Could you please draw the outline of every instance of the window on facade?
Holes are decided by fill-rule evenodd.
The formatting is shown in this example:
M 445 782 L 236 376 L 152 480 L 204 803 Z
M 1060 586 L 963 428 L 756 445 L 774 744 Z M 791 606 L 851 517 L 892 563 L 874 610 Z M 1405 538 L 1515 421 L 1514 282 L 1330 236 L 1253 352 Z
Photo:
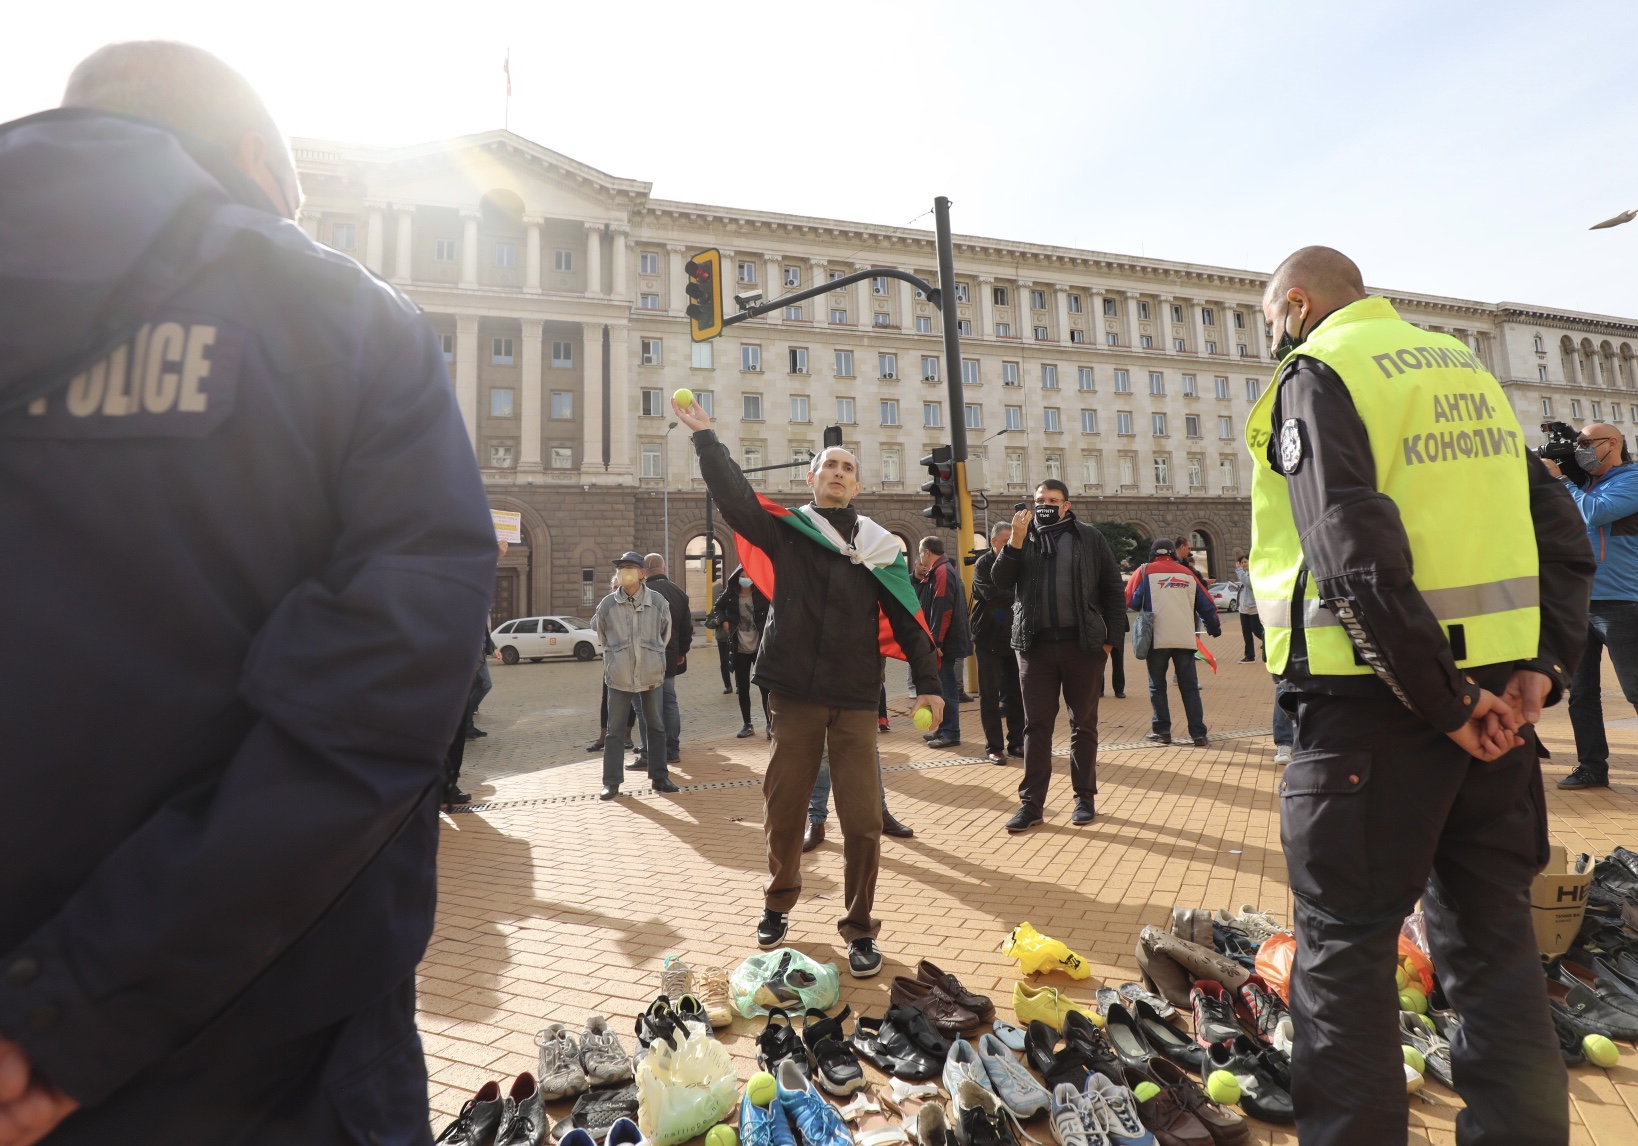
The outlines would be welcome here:
M 1083 483 L 1088 486 L 1101 486 L 1102 482 L 1101 465 L 1101 456 L 1096 454 L 1086 454 L 1082 456 L 1083 478 Z
M 1569 403 L 1570 415 L 1571 419 L 1580 420 L 1582 417 L 1582 402 L 1578 399 L 1571 399 Z
M 1024 481 L 1024 454 L 1020 451 L 1007 451 L 1006 458 L 1007 480 L 1010 485 L 1021 486 Z
M 1232 457 L 1222 457 L 1219 464 L 1220 474 L 1220 483 L 1225 490 L 1232 490 L 1237 486 L 1236 463 Z
M 456 240 L 448 238 L 435 239 L 434 248 L 434 260 L 443 263 L 453 263 L 456 259 Z
M 759 445 L 745 445 L 742 450 L 742 468 L 746 470 L 754 470 L 760 468 L 763 464 L 763 448 Z M 759 476 L 752 480 L 761 480 Z
M 1154 479 L 1157 487 L 1169 487 L 1171 483 L 1170 476 L 1170 457 L 1165 455 L 1156 455 L 1153 460 Z
M 841 425 L 856 424 L 855 401 L 853 397 L 837 397 L 836 402 L 836 422 Z
M 697 369 L 710 369 L 714 366 L 713 343 L 709 342 L 691 343 L 691 367 Z
M 1035 310 L 1044 310 L 1046 307 L 1046 295 L 1044 291 L 1032 289 L 1029 293 L 1031 308 Z
M 808 353 L 805 347 L 791 347 L 788 351 L 788 374 L 808 374 Z
M 963 337 L 971 337 L 973 330 L 971 321 L 966 319 L 957 319 L 958 334 Z
M 1597 401 L 1591 401 L 1590 406 L 1591 420 L 1598 421 L 1602 420 L 1601 402 Z
M 1548 380 L 1548 367 L 1544 364 L 1538 364 L 1538 381 L 1546 383 Z
M 1533 337 L 1533 348 L 1536 353 L 1545 353 L 1545 345 L 1543 337 L 1538 334 Z
M 924 381 L 937 381 L 939 376 L 938 368 L 939 364 L 938 358 L 933 356 L 923 356 L 921 360 L 921 375 Z
M 756 265 L 754 261 L 742 261 L 737 264 L 737 281 L 741 284 L 756 284 Z
M 554 254 L 554 269 L 558 272 L 572 272 L 574 268 L 574 258 L 572 250 L 564 249 L 555 249 Z
M 454 346 L 455 336 L 452 334 L 440 334 L 439 337 L 440 346 L 443 358 L 446 363 L 452 362 L 454 355 Z
M 644 293 L 639 296 L 639 303 L 640 309 L 651 310 L 660 310 L 660 299 L 658 294 L 652 293 Z
M 1085 333 L 1083 330 L 1076 328 L 1070 330 L 1070 342 L 1074 344 L 1084 344 L 1086 340 Z
M 1166 436 L 1167 432 L 1166 414 L 1157 412 L 1151 415 L 1152 436 Z
M 883 449 L 881 456 L 881 462 L 882 482 L 887 483 L 897 483 L 901 481 L 901 456 L 899 450 L 895 449 Z
M 1205 344 L 1204 352 L 1209 355 L 1214 355 L 1218 353 L 1217 348 L 1217 344 L 1215 341 L 1208 340 Z
M 1232 439 L 1234 435 L 1233 420 L 1232 416 L 1223 415 L 1218 417 L 1218 435 L 1220 439 Z
M 496 418 L 510 418 L 514 416 L 514 390 L 507 388 L 495 388 L 490 391 L 491 404 L 490 416 Z
M 1057 366 L 1053 364 L 1041 364 L 1041 387 L 1045 390 L 1057 390 L 1059 386 Z
M 804 311 L 802 306 L 798 305 L 784 307 L 784 318 L 788 321 L 802 321 L 804 317 Z
M 811 422 L 809 400 L 808 396 L 794 395 L 790 399 L 790 421 L 794 423 L 807 423 Z
M 1204 483 L 1203 477 L 1204 459 L 1197 455 L 1191 455 L 1188 459 L 1188 467 L 1187 472 L 1188 484 L 1191 489 L 1203 487 Z
M 1620 424 L 1622 421 L 1622 407 L 1620 403 L 1612 403 L 1610 413 L 1610 421 L 1615 424 Z
M 659 254 L 655 252 L 645 251 L 639 253 L 639 273 L 646 275 L 654 275 L 659 273 Z
M 662 391 L 657 388 L 643 388 L 640 392 L 640 409 L 642 417 L 663 417 L 668 412 L 664 400 Z
M 489 463 L 491 468 L 511 468 L 514 463 L 514 444 L 509 442 L 492 442 L 489 447 Z
M 1153 337 L 1145 334 L 1140 337 L 1140 347 L 1143 349 L 1153 349 Z
M 880 378 L 893 379 L 897 377 L 896 354 L 888 353 L 878 353 L 878 374 Z
M 829 323 L 839 325 L 847 323 L 847 311 L 843 309 L 832 308 L 829 313 Z
M 1116 299 L 1105 297 L 1103 300 L 1102 308 L 1104 316 L 1109 317 L 1118 317 L 1118 305 Z
M 1008 306 L 1008 292 L 1006 287 L 994 287 L 992 290 L 992 300 L 994 305 L 999 306 Z
M 554 340 L 551 345 L 551 367 L 561 369 L 569 369 L 573 367 L 574 363 L 573 342 L 565 340 Z
M 1199 438 L 1201 434 L 1200 419 L 1198 415 L 1185 415 L 1185 433 L 1188 438 Z
M 516 266 L 516 245 L 511 243 L 495 243 L 495 266 L 509 268 Z
M 762 367 L 761 358 L 761 349 L 759 345 L 751 344 L 741 344 L 741 370 L 745 372 L 760 372 Z
M 1113 332 L 1106 333 L 1106 344 L 1111 347 L 1116 347 L 1120 345 L 1118 333 Z
M 942 427 L 942 408 L 940 403 L 934 402 L 923 402 L 924 416 L 924 428 L 935 428 Z
M 1062 480 L 1062 455 L 1054 452 L 1050 452 L 1044 455 L 1044 462 L 1045 478 L 1055 480 Z
M 514 364 L 513 349 L 513 340 L 509 338 L 497 338 L 492 339 L 492 365 L 510 365 Z
M 663 477 L 663 460 L 660 444 L 644 444 L 641 448 L 641 461 L 642 467 L 641 474 L 642 478 L 655 479 Z
M 799 267 L 794 267 L 788 266 L 783 268 L 783 282 L 785 287 L 790 288 L 795 288 L 800 286 L 801 274 Z
M 758 421 L 762 420 L 762 395 L 758 393 L 747 393 L 742 396 L 742 419 L 747 420 Z
M 826 273 L 827 282 L 834 282 L 845 277 L 845 272 L 838 270 L 828 270 Z
M 1033 332 L 1034 339 L 1038 341 L 1046 341 L 1049 337 L 1049 332 L 1047 327 L 1043 326 L 1034 326 Z
M 714 418 L 714 394 L 710 391 L 695 390 L 695 402 L 708 418 Z M 697 459 L 697 455 L 693 455 L 691 450 L 691 455 Z
M 1148 320 L 1151 318 L 1150 305 L 1148 301 L 1144 300 L 1139 300 L 1137 304 L 1138 310 L 1138 318 L 1141 320 Z
M 1081 432 L 1087 434 L 1094 434 L 1098 432 L 1097 411 L 1090 409 L 1083 409 L 1080 414 Z
M 334 223 L 331 228 L 331 246 L 336 249 L 343 250 L 354 250 L 356 246 L 356 225 L 349 223 Z
M 1082 313 L 1082 299 L 1080 294 L 1076 293 L 1069 293 L 1067 296 L 1067 309 L 1069 313 L 1076 314 Z
M 1061 431 L 1060 412 L 1059 408 L 1047 407 L 1042 410 L 1043 420 L 1043 432 L 1053 433 Z
M 1215 397 L 1220 400 L 1228 400 L 1230 396 L 1229 391 L 1229 378 L 1220 376 L 1214 378 L 1214 389 Z
M 1246 344 L 1239 344 L 1237 347 L 1238 356 L 1243 357 L 1250 357 Z
M 561 420 L 572 420 L 574 416 L 574 393 L 570 391 L 552 391 L 550 397 L 550 418 Z
M 1119 460 L 1119 473 L 1121 486 L 1136 486 L 1136 460 L 1134 456 L 1122 454 Z
M 1083 366 L 1077 368 L 1077 387 L 1080 392 L 1093 392 L 1095 388 L 1093 371 L 1092 367 Z
M 1201 309 L 1202 324 L 1207 327 L 1211 327 L 1215 325 L 1215 313 L 1212 307 L 1205 307 Z
M 1182 323 L 1184 319 L 1183 307 L 1179 304 L 1171 304 L 1170 308 L 1172 323 Z
M 982 408 L 981 404 L 968 403 L 964 407 L 965 426 L 969 429 L 979 429 L 983 428 Z
M 1002 366 L 1002 382 L 1004 387 L 1017 387 L 1020 383 L 1019 363 L 1003 361 Z
M 1009 405 L 1004 407 L 1005 429 L 1016 432 L 1024 430 L 1023 407 L 1018 405 Z
M 899 405 L 898 400 L 884 399 L 879 402 L 881 425 L 886 426 L 899 426 Z
M 1186 397 L 1197 397 L 1197 388 L 1196 377 L 1191 374 L 1184 374 L 1182 378 L 1183 395 Z
M 1149 393 L 1152 395 L 1163 395 L 1165 392 L 1163 374 L 1158 372 L 1149 372 Z
M 1254 403 L 1260 398 L 1260 381 L 1255 378 L 1245 378 L 1247 402 Z
M 1244 314 L 1239 311 L 1233 311 L 1233 327 L 1236 329 L 1245 329 L 1245 321 Z
M 889 279 L 884 276 L 874 276 L 871 280 L 871 287 L 873 295 L 880 296 L 887 296 L 889 292 Z
M 1003 322 L 997 322 L 995 325 L 995 335 L 999 338 L 1011 338 L 1011 324 Z
M 835 374 L 839 377 L 852 377 L 854 373 L 854 362 L 852 350 L 835 350 Z
M 873 326 L 883 328 L 891 327 L 893 325 L 891 315 L 885 312 L 877 312 L 872 315 L 873 321 Z
M 1182 353 L 1187 351 L 1186 342 L 1183 338 L 1173 339 L 1174 351 Z
M 964 385 L 980 385 L 980 369 L 978 359 L 962 359 L 962 381 Z
M 663 349 L 662 340 L 657 338 L 642 338 L 640 342 L 641 359 L 640 364 L 646 366 L 663 366 Z
M 581 578 L 581 605 L 586 606 L 595 605 L 598 586 L 595 569 L 582 569 Z
M 1117 434 L 1121 436 L 1130 436 L 1134 434 L 1133 428 L 1132 415 L 1129 411 L 1117 411 Z
M 1130 393 L 1130 383 L 1128 371 L 1121 369 L 1114 370 L 1114 391 L 1117 393 Z
M 930 316 L 915 316 L 915 329 L 916 333 L 932 333 L 933 329 L 932 324 L 932 320 Z

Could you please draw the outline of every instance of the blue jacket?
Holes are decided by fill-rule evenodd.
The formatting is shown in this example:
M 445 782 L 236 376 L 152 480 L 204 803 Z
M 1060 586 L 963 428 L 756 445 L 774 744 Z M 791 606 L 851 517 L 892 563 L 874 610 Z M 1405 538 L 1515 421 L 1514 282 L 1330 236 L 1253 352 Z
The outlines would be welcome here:
M 428 1137 L 424 1067 L 412 1021 L 412 974 L 432 931 L 441 765 L 473 677 L 473 634 L 484 630 L 497 550 L 484 493 L 433 331 L 403 296 L 277 216 L 216 149 L 141 120 L 87 111 L 52 111 L 0 127 L 0 614 L 0 1036 L 20 1042 L 41 1075 L 84 1104 L 48 1141 L 422 1141 Z
M 1638 601 L 1638 465 L 1629 463 L 1614 467 L 1584 492 L 1566 479 L 1565 485 L 1587 525 L 1588 536 L 1597 565 L 1592 592 L 1592 599 Z

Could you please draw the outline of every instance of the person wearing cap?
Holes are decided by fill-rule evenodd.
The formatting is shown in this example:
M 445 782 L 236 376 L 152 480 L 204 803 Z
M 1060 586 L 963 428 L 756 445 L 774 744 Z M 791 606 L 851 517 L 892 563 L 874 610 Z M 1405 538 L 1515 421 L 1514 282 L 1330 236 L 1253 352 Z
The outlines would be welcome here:
M 1178 561 L 1175 543 L 1163 538 L 1153 543 L 1149 561 L 1131 576 L 1128 591 L 1128 607 L 1152 616 L 1153 638 L 1146 658 L 1152 713 L 1152 729 L 1146 738 L 1161 744 L 1171 744 L 1171 721 L 1167 692 L 1168 669 L 1174 666 L 1193 745 L 1206 746 L 1207 736 L 1195 662 L 1197 616 L 1214 638 L 1222 633 L 1214 602 L 1191 569 Z
M 675 792 L 679 790 L 669 777 L 664 742 L 662 696 L 672 624 L 671 609 L 666 599 L 645 584 L 645 557 L 630 550 L 615 561 L 618 586 L 598 606 L 592 626 L 603 642 L 604 675 L 609 709 L 608 728 L 623 728 L 634 704 L 642 704 L 643 754 L 654 791 Z M 624 745 L 619 735 L 605 736 L 601 800 L 618 798 L 624 763 Z

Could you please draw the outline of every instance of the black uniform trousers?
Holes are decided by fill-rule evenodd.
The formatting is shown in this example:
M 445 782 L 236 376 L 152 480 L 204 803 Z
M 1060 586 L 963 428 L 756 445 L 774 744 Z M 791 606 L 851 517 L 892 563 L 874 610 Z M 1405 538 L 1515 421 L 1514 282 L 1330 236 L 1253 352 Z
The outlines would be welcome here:
M 999 650 L 992 650 L 980 647 L 975 650 L 978 668 L 981 724 L 984 730 L 987 752 L 1022 754 L 1025 724 L 1018 663 L 1015 652 L 1009 647 Z
M 1294 1020 L 1293 1091 L 1299 1137 L 1304 1146 L 1393 1146 L 1407 1139 L 1407 1108 L 1395 993 L 1396 944 L 1401 923 L 1421 896 L 1435 965 L 1446 996 L 1463 1021 L 1452 1042 L 1453 1079 L 1466 1107 L 1457 1117 L 1457 1141 L 1465 1146 L 1547 1146 L 1568 1141 L 1567 1078 L 1548 1008 L 1528 899 L 1531 880 L 1548 859 L 1545 809 L 1536 739 L 1492 763 L 1477 761 L 1393 699 L 1361 699 L 1293 692 L 1283 695 L 1297 715 L 1293 757 L 1282 777 L 1282 840 L 1295 899 L 1297 950 L 1290 1001 Z

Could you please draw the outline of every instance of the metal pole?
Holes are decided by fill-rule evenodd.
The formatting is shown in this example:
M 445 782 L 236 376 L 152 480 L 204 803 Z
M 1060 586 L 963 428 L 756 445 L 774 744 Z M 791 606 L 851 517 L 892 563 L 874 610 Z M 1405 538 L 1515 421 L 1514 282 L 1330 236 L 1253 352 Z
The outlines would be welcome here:
M 662 441 L 663 522 L 663 550 L 668 576 L 672 575 L 670 568 L 669 496 L 669 435 L 677 426 L 677 422 L 670 422 Z
M 947 373 L 947 388 L 950 404 L 950 421 L 959 517 L 957 553 L 964 555 L 972 545 L 974 534 L 974 513 L 966 478 L 967 444 L 953 257 L 948 197 L 938 196 L 934 203 L 940 304 Z M 972 598 L 974 567 L 958 559 L 957 563 L 969 602 Z M 976 658 L 970 658 L 967 665 L 968 689 L 977 690 Z
M 702 563 L 702 573 L 707 586 L 708 602 L 714 602 L 716 594 L 715 575 L 715 544 L 713 514 L 713 500 L 708 488 L 705 495 L 705 532 L 706 544 L 704 557 Z M 711 611 L 707 605 L 707 612 Z

